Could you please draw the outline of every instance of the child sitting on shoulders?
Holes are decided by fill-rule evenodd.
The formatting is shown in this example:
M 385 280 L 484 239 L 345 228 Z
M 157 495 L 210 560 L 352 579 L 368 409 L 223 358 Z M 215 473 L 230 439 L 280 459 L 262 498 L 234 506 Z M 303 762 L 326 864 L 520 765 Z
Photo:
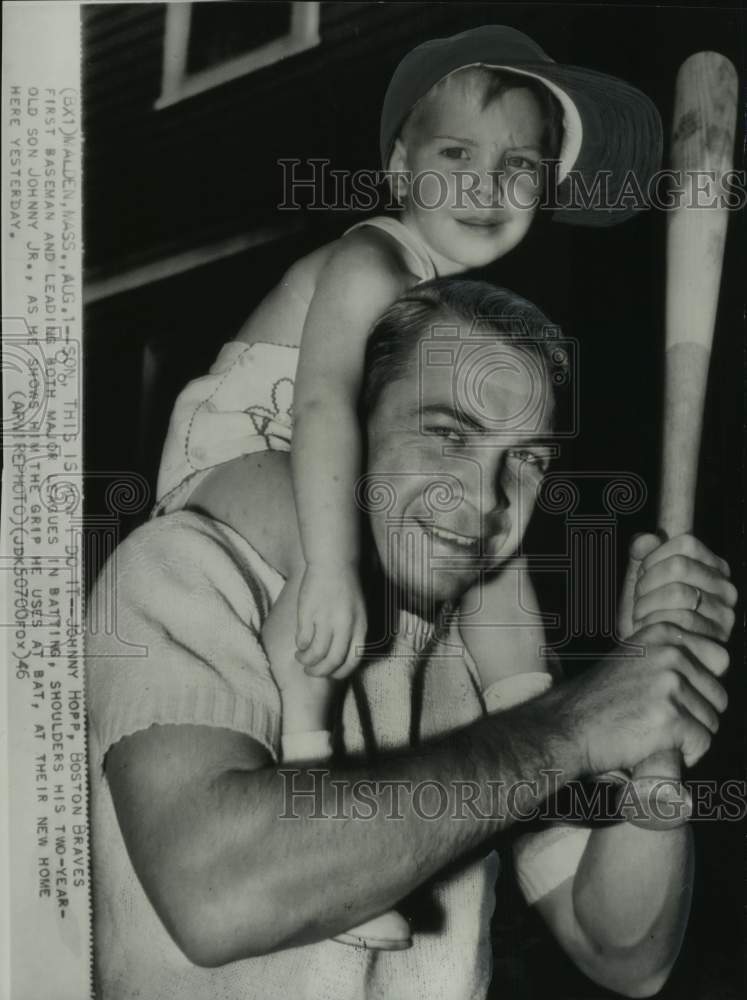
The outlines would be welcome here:
M 396 71 L 385 96 L 381 127 L 381 156 L 402 209 L 398 216 L 377 216 L 354 225 L 342 237 L 295 262 L 220 353 L 209 374 L 188 384 L 176 402 L 159 472 L 157 514 L 189 506 L 204 510 L 243 534 L 241 504 L 211 488 L 211 470 L 243 454 L 248 474 L 262 476 L 270 463 L 282 484 L 277 503 L 295 505 L 301 537 L 296 564 L 263 629 L 262 639 L 283 699 L 284 759 L 320 759 L 330 752 L 328 735 L 338 686 L 358 664 L 366 636 L 366 615 L 359 575 L 359 513 L 353 497 L 362 462 L 357 408 L 366 339 L 374 323 L 392 303 L 416 284 L 490 264 L 516 247 L 526 235 L 544 192 L 542 162 L 556 162 L 559 197 L 572 169 L 578 170 L 590 190 L 595 172 L 605 170 L 613 195 L 631 170 L 643 185 L 659 164 L 662 126 L 652 102 L 626 83 L 589 70 L 555 64 L 530 38 L 511 28 L 489 24 L 452 37 L 430 41 L 409 52 Z M 482 628 L 463 629 L 462 636 L 486 690 L 507 675 L 544 671 L 533 636 L 511 660 L 495 656 L 495 643 Z M 382 949 L 406 947 L 410 942 L 408 923 L 393 910 L 337 940 Z M 570 206 L 555 212 L 558 221 L 607 226 L 632 213 Z M 481 589 L 481 609 L 469 623 L 499 622 L 506 584 L 499 576 Z

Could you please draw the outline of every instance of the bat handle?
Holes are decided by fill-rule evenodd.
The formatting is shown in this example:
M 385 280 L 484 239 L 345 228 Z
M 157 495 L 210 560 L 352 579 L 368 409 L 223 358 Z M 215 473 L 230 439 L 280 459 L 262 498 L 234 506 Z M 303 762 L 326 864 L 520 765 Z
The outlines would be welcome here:
M 658 516 L 659 529 L 669 538 L 692 531 L 693 525 L 701 438 L 711 350 L 705 345 L 683 342 L 669 345 L 665 353 L 665 386 L 662 435 L 660 496 Z
M 661 532 L 668 538 L 691 531 L 693 526 L 698 464 L 704 407 L 710 357 L 710 349 L 701 345 L 684 342 L 672 344 L 666 350 L 665 363 L 666 367 L 662 454 L 662 477 L 658 520 Z M 679 778 L 682 768 L 681 755 L 677 752 L 655 754 L 639 766 L 639 772 L 670 778 Z

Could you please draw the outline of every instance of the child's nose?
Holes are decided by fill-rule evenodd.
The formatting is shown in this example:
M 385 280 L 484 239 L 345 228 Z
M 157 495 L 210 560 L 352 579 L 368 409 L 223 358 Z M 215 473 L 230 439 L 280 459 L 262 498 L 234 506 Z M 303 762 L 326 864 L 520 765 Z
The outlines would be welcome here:
M 492 164 L 489 164 L 477 169 L 477 195 L 479 203 L 481 207 L 492 207 L 500 202 L 502 191 L 501 179 L 498 172 L 492 168 Z

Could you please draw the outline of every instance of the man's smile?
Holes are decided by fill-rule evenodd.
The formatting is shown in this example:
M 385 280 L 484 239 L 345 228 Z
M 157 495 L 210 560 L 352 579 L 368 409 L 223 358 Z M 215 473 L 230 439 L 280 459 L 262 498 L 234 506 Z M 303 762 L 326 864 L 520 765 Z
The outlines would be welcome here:
M 437 540 L 456 547 L 463 551 L 478 553 L 480 546 L 480 539 L 476 536 L 465 535 L 451 530 L 438 525 L 422 521 L 418 519 L 418 523 L 424 530 L 428 534 Z
M 464 534 L 434 523 L 417 518 L 417 523 L 432 540 L 440 545 L 445 545 L 461 555 L 465 555 L 493 559 L 497 559 L 500 555 L 510 532 L 510 524 L 506 523 L 497 531 L 484 536 Z

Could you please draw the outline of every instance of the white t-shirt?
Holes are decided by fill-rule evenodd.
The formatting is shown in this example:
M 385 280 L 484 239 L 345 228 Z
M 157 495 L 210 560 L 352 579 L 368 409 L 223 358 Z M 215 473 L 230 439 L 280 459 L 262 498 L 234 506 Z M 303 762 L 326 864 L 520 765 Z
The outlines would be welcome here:
M 132 867 L 118 825 L 102 762 L 109 747 L 123 737 L 156 724 L 190 724 L 229 728 L 252 736 L 279 759 L 281 701 L 259 638 L 262 626 L 284 580 L 236 531 L 210 519 L 185 510 L 148 522 L 126 539 L 99 578 L 90 598 L 87 662 L 94 873 L 94 938 L 97 997 L 101 1000 L 349 1000 L 473 1000 L 486 994 L 492 970 L 490 934 L 498 860 L 494 851 L 451 870 L 418 893 L 413 922 L 414 947 L 404 952 L 365 951 L 329 940 L 207 970 L 192 965 L 169 936 L 149 902 Z M 401 637 L 389 654 L 358 669 L 344 699 L 340 737 L 348 754 L 413 746 L 463 726 L 485 713 L 476 671 L 464 658 L 428 656 L 433 644 L 421 621 L 404 615 L 403 624 L 414 631 Z M 558 854 L 556 833 L 546 852 L 535 837 L 520 856 L 519 880 L 532 901 L 574 872 L 586 838 L 566 838 L 573 848 Z M 112 596 L 112 580 L 116 584 L 115 629 L 94 627 L 106 617 L 97 613 Z

